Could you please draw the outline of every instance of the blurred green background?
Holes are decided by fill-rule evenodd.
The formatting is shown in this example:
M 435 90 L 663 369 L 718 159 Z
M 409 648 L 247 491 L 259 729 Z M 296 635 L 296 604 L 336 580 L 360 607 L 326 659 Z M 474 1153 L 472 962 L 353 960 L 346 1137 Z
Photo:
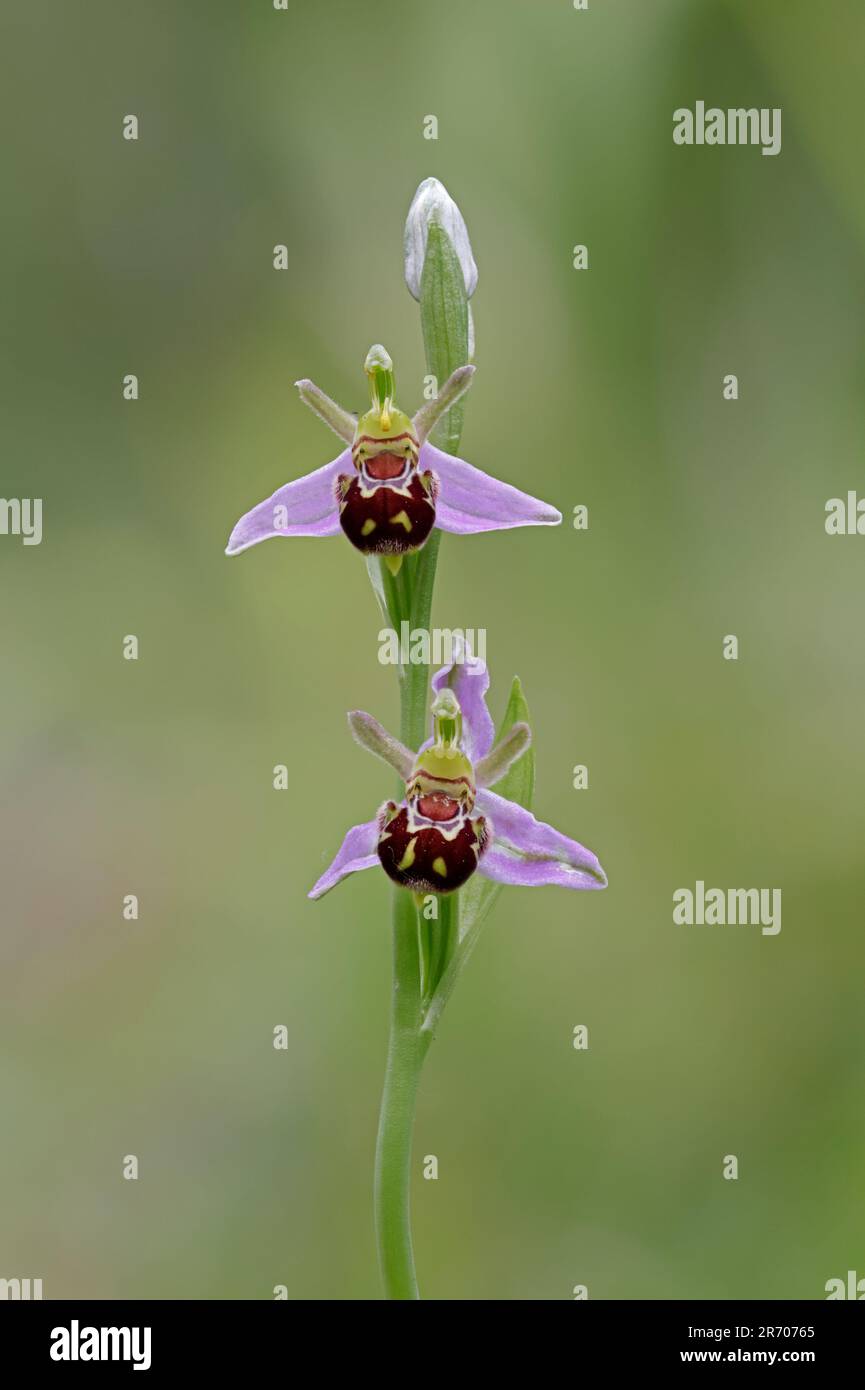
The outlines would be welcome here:
M 395 356 L 402 404 L 419 404 L 424 370 L 417 307 L 402 283 L 402 221 L 418 181 L 438 175 L 464 210 L 478 263 L 476 375 L 461 450 L 471 461 L 560 505 L 564 527 L 442 541 L 435 622 L 486 627 L 496 718 L 519 672 L 536 722 L 538 813 L 596 849 L 611 878 L 607 894 L 504 893 L 444 1019 L 424 1074 L 416 1133 L 415 1237 L 421 1291 L 433 1299 L 567 1299 L 584 1282 L 591 1298 L 821 1298 L 827 1278 L 865 1270 L 862 787 L 865 539 L 825 536 L 824 502 L 864 483 L 865 187 L 862 178 L 864 8 L 854 0 L 592 0 L 585 14 L 564 0 L 319 3 L 275 13 L 270 2 L 7 1 L 0 30 L 7 120 L 3 270 L 3 495 L 44 498 L 43 545 L 0 537 L 3 590 L 0 1277 L 43 1277 L 45 1297 L 269 1298 L 279 1282 L 297 1299 L 378 1297 L 370 1187 L 390 988 L 388 889 L 372 872 L 312 905 L 304 896 L 347 828 L 391 793 L 389 775 L 349 741 L 344 711 L 358 705 L 395 724 L 395 678 L 376 661 L 379 618 L 360 558 L 342 541 L 275 541 L 229 561 L 222 549 L 236 517 L 284 481 L 333 457 L 334 439 L 297 400 L 292 381 L 308 375 L 351 409 L 364 405 L 363 355 L 378 340 Z M 783 150 L 675 148 L 672 110 L 696 103 L 783 108 Z M 704 882 L 783 889 L 783 931 L 673 926 L 672 891 Z M 276 762 L 290 764 L 292 790 L 271 789 Z M 140 921 L 122 920 L 124 894 L 140 895 Z M 587 533 L 567 524 L 576 503 L 591 509 Z M 739 663 L 721 660 L 724 634 L 739 636 Z M 136 145 L 120 138 L 125 113 L 141 119 Z M 140 375 L 140 401 L 121 398 L 125 373 Z M 440 1180 L 422 1181 L 422 1156 L 438 1155 Z M 573 244 L 589 245 L 590 270 L 572 269 Z M 139 1182 L 122 1180 L 123 1155 L 139 1156 Z M 589 765 L 589 790 L 572 790 L 573 764 Z M 137 664 L 120 655 L 126 633 L 140 637 Z M 590 1051 L 572 1049 L 576 1023 L 590 1027 Z M 727 372 L 740 376 L 738 403 L 720 393 Z M 274 244 L 288 245 L 289 271 L 272 269 Z M 424 115 L 438 115 L 438 142 L 422 139 Z M 737 1183 L 720 1175 L 728 1153 L 740 1158 Z M 289 1050 L 273 1051 L 275 1025 L 288 1026 Z

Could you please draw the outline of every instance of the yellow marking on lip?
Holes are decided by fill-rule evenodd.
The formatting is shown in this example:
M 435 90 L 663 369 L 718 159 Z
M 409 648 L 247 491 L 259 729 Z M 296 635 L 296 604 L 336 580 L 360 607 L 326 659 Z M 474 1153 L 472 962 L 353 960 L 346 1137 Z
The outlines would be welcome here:
M 416 836 L 410 841 L 400 862 L 397 866 L 397 870 L 401 872 L 405 871 L 412 867 L 415 859 L 415 854 Z
M 437 874 L 443 878 L 447 878 L 447 865 L 442 857 L 438 857 L 433 861 L 432 868 Z
M 391 524 L 397 525 L 398 524 L 403 526 L 407 532 L 411 533 L 412 524 L 405 510 L 402 510 L 391 518 Z
M 369 517 L 363 524 L 361 535 L 365 537 L 371 534 L 376 528 L 376 521 Z

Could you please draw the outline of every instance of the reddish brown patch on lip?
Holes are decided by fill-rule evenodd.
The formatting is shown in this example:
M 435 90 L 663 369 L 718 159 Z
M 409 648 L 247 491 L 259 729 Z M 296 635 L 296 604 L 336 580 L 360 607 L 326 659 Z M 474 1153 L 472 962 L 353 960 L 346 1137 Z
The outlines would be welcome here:
M 435 792 L 423 797 L 419 798 L 417 805 L 420 815 L 432 821 L 446 821 L 452 819 L 459 813 L 459 802 L 442 792 Z
M 376 481 L 383 481 L 390 480 L 401 476 L 407 463 L 405 457 L 389 452 L 383 452 L 366 461 L 364 468 L 370 478 Z

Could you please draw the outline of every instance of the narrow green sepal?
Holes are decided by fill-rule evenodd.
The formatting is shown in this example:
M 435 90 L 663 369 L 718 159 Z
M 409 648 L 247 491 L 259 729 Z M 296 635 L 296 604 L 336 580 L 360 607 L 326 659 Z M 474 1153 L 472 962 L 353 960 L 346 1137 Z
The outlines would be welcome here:
M 493 748 L 487 756 L 478 762 L 475 768 L 478 786 L 491 787 L 500 782 L 513 765 L 523 756 L 531 742 L 531 729 L 526 722 L 517 722 Z
M 404 784 L 411 775 L 414 759 L 413 753 L 394 737 L 372 716 L 363 711 L 351 711 L 347 717 L 352 735 L 357 742 L 397 772 Z
M 351 444 L 355 436 L 356 418 L 344 410 L 310 380 L 302 379 L 295 383 L 302 401 L 311 409 L 346 443 Z
M 443 415 L 462 397 L 472 384 L 475 368 L 470 365 L 464 365 L 453 372 L 434 398 L 418 410 L 413 419 L 413 427 L 419 443 L 423 445 Z

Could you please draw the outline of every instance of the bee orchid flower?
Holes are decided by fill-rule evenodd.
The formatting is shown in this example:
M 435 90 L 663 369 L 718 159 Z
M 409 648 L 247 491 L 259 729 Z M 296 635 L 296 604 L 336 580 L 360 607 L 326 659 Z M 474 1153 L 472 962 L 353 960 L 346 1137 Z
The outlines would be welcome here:
M 494 748 L 494 727 L 485 700 L 490 680 L 484 663 L 465 652 L 468 658 L 443 667 L 432 679 L 432 736 L 416 755 L 389 734 L 371 715 L 357 710 L 348 716 L 354 738 L 397 772 L 406 785 L 402 802 L 386 801 L 376 817 L 349 830 L 336 857 L 307 896 L 317 900 L 350 874 L 380 866 L 394 882 L 416 893 L 448 893 L 461 888 L 476 871 L 498 884 L 533 886 L 553 885 L 574 889 L 606 888 L 607 879 L 594 853 L 533 816 L 528 810 L 490 789 L 527 749 L 532 736 L 528 724 L 517 722 Z
M 380 555 L 396 574 L 403 556 L 421 548 L 435 525 L 448 533 L 466 534 L 531 525 L 557 525 L 562 520 L 559 510 L 429 444 L 428 436 L 440 418 L 470 387 L 475 368 L 469 365 L 456 369 L 435 397 L 410 418 L 395 406 L 393 364 L 384 347 L 371 347 L 365 363 L 372 399 L 372 408 L 356 420 L 309 381 L 296 382 L 302 399 L 349 445 L 337 458 L 315 471 L 285 485 L 242 517 L 232 531 L 226 551 L 231 556 L 274 536 L 330 537 L 342 533 L 363 553 Z

